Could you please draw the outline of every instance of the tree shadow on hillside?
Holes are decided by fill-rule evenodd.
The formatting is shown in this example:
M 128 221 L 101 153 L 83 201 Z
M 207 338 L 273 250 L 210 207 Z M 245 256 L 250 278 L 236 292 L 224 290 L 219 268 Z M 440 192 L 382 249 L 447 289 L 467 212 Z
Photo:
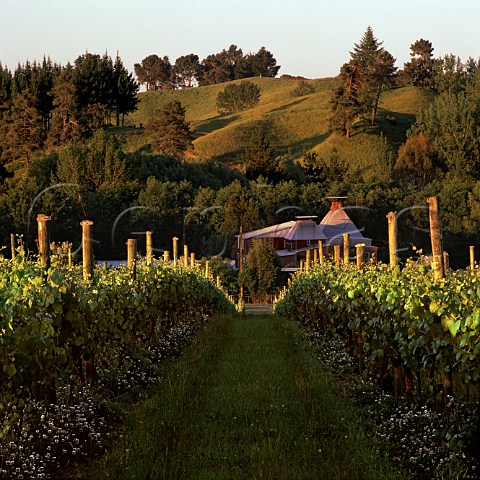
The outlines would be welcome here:
M 304 156 L 307 152 L 317 145 L 326 141 L 330 136 L 332 132 L 324 132 L 324 133 L 315 135 L 281 147 L 277 149 L 278 155 L 289 155 L 295 158 L 299 158 Z
M 351 136 L 355 136 L 356 134 L 363 133 L 370 135 L 376 135 L 383 134 L 393 146 L 398 147 L 406 141 L 407 132 L 415 121 L 417 117 L 413 114 L 400 113 L 383 109 L 379 110 L 375 121 L 375 125 L 372 126 L 369 121 L 365 120 L 356 124 Z
M 204 123 L 198 123 L 195 129 L 196 135 L 199 137 L 213 132 L 213 131 L 221 129 L 225 127 L 239 119 L 239 115 L 232 115 L 228 116 L 222 115 L 218 115 L 218 116 L 204 120 L 199 121 Z
M 300 98 L 299 98 L 291 102 L 270 110 L 269 113 L 284 111 L 291 108 L 292 106 L 297 105 L 304 102 L 307 99 L 304 97 Z

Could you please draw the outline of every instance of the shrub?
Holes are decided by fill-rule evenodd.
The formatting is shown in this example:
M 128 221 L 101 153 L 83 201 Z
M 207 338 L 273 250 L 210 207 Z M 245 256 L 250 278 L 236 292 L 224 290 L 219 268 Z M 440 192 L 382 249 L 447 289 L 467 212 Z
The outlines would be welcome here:
M 253 82 L 247 80 L 241 82 L 238 84 L 228 84 L 223 91 L 220 92 L 217 96 L 216 104 L 219 113 L 233 113 L 245 110 L 254 107 L 259 103 L 260 95 L 260 88 Z

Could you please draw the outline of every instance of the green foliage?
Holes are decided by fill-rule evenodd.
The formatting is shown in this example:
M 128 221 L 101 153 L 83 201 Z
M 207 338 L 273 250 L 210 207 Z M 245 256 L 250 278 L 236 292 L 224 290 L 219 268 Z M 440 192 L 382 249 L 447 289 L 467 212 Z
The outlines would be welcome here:
M 434 49 L 431 42 L 427 40 L 421 39 L 410 45 L 412 60 L 404 64 L 404 72 L 411 81 L 413 85 L 430 88 L 434 88 L 435 66 L 435 61 L 433 58 L 433 51 Z
M 103 185 L 108 185 L 111 187 L 121 187 L 127 180 L 126 165 L 125 156 L 118 143 L 115 138 L 107 135 L 103 130 L 98 130 L 87 144 L 76 142 L 70 144 L 60 152 L 57 164 L 56 176 L 60 182 L 75 184 L 92 191 L 96 191 Z
M 163 105 L 162 109 L 157 113 L 147 126 L 146 130 L 152 140 L 153 146 L 161 152 L 174 156 L 182 156 L 187 149 L 191 147 L 193 138 L 189 123 L 185 119 L 186 110 L 179 101 L 173 100 Z
M 308 80 L 300 80 L 297 85 L 292 91 L 292 96 L 297 97 L 299 97 L 315 93 L 315 87 L 312 83 L 307 81 Z
M 173 88 L 173 70 L 170 62 L 168 56 L 161 58 L 158 55 L 152 54 L 142 60 L 141 64 L 135 62 L 134 70 L 140 84 L 145 85 L 147 91 L 158 90 L 168 90 Z
M 275 293 L 278 287 L 280 267 L 280 264 L 273 245 L 266 239 L 254 239 L 251 246 L 248 251 L 246 263 L 254 275 L 255 281 L 253 290 L 250 290 L 251 294 L 260 298 L 266 295 Z
M 243 82 L 228 84 L 217 96 L 216 105 L 219 112 L 223 114 L 230 113 L 235 113 L 252 108 L 258 104 L 260 100 L 260 89 L 256 84 L 250 81 L 241 81 Z
M 95 286 L 86 286 L 81 279 L 81 270 L 56 264 L 46 272 L 35 262 L 20 256 L 16 262 L 1 259 L 0 296 L 5 299 L 0 308 L 0 324 L 2 333 L 0 349 L 0 399 L 15 404 L 28 398 L 42 398 L 42 386 L 58 375 L 62 375 L 66 382 L 73 375 L 83 375 L 81 367 L 82 359 L 94 357 L 100 362 L 111 360 L 122 353 L 116 348 L 126 336 L 135 339 L 158 339 L 163 322 L 177 322 L 183 317 L 209 315 L 216 311 L 233 311 L 233 306 L 220 290 L 207 280 L 189 269 L 174 269 L 167 267 L 141 265 L 137 266 L 137 281 L 132 281 L 132 272 L 124 268 L 95 273 Z

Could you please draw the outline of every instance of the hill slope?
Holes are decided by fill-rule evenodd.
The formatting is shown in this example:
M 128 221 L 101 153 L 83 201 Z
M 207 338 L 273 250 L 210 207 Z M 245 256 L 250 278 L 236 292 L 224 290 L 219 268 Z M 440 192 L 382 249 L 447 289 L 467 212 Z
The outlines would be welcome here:
M 260 102 L 255 108 L 232 115 L 219 115 L 216 109 L 216 97 L 226 84 L 221 84 L 182 90 L 159 92 L 148 92 L 140 94 L 139 110 L 129 116 L 127 124 L 147 124 L 164 102 L 174 99 L 179 100 L 186 109 L 186 116 L 195 132 L 194 157 L 201 159 L 212 157 L 232 165 L 238 162 L 242 152 L 241 133 L 246 124 L 260 120 L 268 121 L 275 133 L 275 141 L 278 154 L 288 153 L 293 159 L 300 159 L 307 151 L 314 151 L 327 160 L 334 153 L 343 161 L 356 171 L 361 170 L 365 172 L 373 168 L 379 174 L 384 166 L 379 165 L 379 158 L 394 154 L 399 145 L 405 141 L 405 135 L 420 109 L 427 105 L 432 100 L 432 93 L 410 86 L 389 90 L 382 95 L 379 106 L 378 119 L 375 127 L 359 124 L 350 141 L 328 132 L 328 119 L 330 115 L 330 99 L 338 81 L 334 77 L 307 81 L 314 87 L 315 92 L 304 96 L 295 96 L 292 91 L 300 84 L 297 79 L 271 78 L 250 78 L 261 90 Z M 138 142 L 148 142 L 147 138 L 135 140 L 131 145 L 138 147 Z

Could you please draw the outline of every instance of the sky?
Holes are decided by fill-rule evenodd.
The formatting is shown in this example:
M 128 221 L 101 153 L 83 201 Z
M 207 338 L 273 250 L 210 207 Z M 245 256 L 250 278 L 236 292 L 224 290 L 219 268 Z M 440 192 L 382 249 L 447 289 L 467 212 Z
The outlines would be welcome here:
M 310 78 L 323 78 L 337 75 L 342 65 L 349 60 L 349 53 L 370 25 L 376 37 L 397 60 L 396 66 L 401 69 L 410 56 L 410 45 L 421 37 L 432 42 L 436 58 L 452 53 L 465 61 L 469 57 L 480 58 L 480 0 L 470 0 L 237 0 L 0 0 L 0 63 L 13 71 L 18 64 L 50 57 L 52 61 L 64 65 L 86 52 L 102 54 L 106 52 L 113 58 L 118 53 L 127 69 L 133 73 L 134 66 L 150 54 L 167 55 L 172 63 L 180 56 L 195 53 L 201 60 L 210 54 L 217 53 L 233 44 L 242 49 L 243 53 L 256 52 L 263 46 L 272 53 L 280 68 L 279 73 Z

